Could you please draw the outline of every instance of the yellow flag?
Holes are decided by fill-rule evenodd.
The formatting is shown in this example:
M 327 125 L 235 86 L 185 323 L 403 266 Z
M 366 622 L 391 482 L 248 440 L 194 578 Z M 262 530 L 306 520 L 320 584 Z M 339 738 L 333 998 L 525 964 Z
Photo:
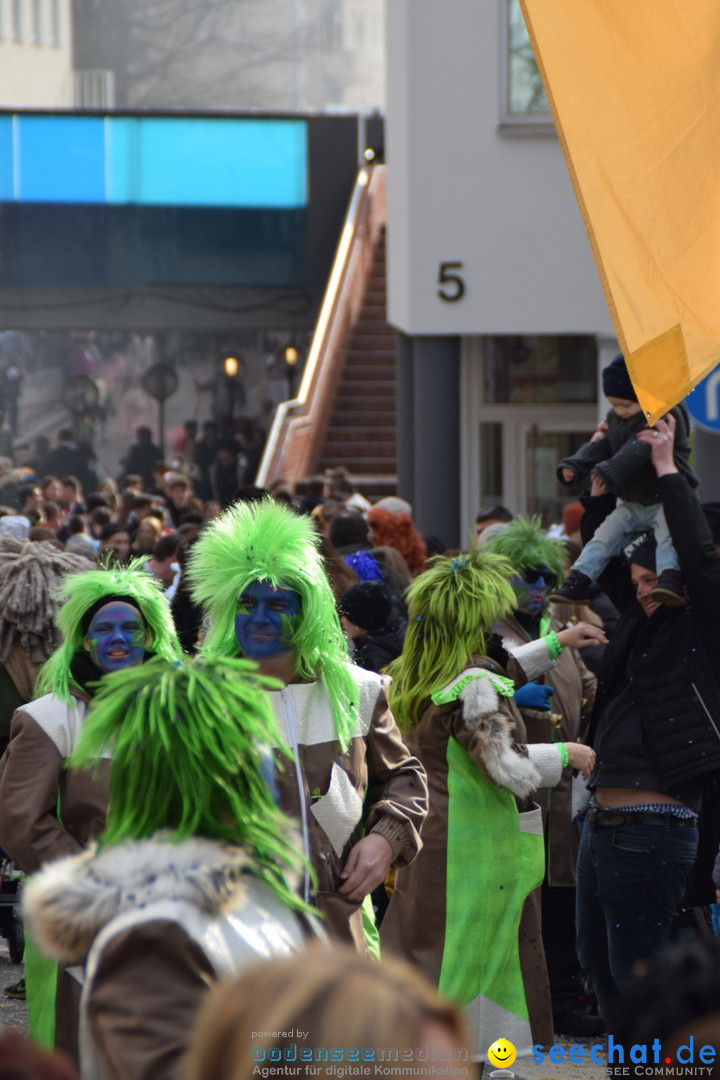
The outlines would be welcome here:
M 616 330 L 638 398 L 651 424 L 720 362 L 720 0 L 520 0 Z

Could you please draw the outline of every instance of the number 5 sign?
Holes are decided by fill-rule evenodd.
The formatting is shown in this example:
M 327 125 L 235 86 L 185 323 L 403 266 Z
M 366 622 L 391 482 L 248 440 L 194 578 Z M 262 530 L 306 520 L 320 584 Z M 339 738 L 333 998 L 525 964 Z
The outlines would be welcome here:
M 461 300 L 465 293 L 466 288 L 464 279 L 461 274 L 464 264 L 458 260 L 449 262 L 442 262 L 439 266 L 437 295 L 445 302 L 452 303 Z

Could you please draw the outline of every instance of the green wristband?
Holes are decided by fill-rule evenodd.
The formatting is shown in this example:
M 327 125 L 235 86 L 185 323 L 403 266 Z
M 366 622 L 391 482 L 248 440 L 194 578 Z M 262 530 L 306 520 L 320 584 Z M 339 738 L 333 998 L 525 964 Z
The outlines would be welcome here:
M 560 755 L 562 767 L 564 768 L 568 767 L 569 763 L 569 754 L 566 743 L 562 742 L 558 742 L 554 745 L 556 745 Z
M 550 631 L 545 637 L 545 641 L 549 656 L 551 660 L 556 660 L 564 650 L 564 648 L 560 643 L 556 631 Z

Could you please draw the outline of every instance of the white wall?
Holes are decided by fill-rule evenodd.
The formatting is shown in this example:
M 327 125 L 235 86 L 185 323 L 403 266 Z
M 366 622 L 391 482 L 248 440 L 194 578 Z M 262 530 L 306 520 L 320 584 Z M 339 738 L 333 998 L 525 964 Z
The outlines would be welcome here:
M 43 108 L 58 108 L 73 107 L 74 89 L 72 67 L 72 23 L 71 0 L 0 0 L 0 107 Z M 52 9 L 57 5 L 59 36 L 54 38 L 55 20 Z M 36 36 L 35 14 L 40 11 L 40 36 Z M 21 32 L 19 41 L 15 17 L 20 12 Z
M 408 334 L 444 334 L 613 332 L 595 266 L 556 135 L 510 135 L 498 131 L 501 118 L 501 23 L 505 0 L 387 0 L 387 113 L 389 321 Z M 444 303 L 437 295 L 439 265 L 446 261 L 462 261 L 467 293 L 458 303 Z

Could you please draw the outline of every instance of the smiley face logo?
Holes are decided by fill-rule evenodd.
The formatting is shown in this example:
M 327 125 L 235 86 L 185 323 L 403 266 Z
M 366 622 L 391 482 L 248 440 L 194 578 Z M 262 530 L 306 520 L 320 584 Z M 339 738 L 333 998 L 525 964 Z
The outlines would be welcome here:
M 504 1038 L 499 1038 L 488 1048 L 488 1059 L 492 1064 L 501 1068 L 506 1068 L 512 1065 L 516 1058 L 516 1049 L 514 1045 Z

